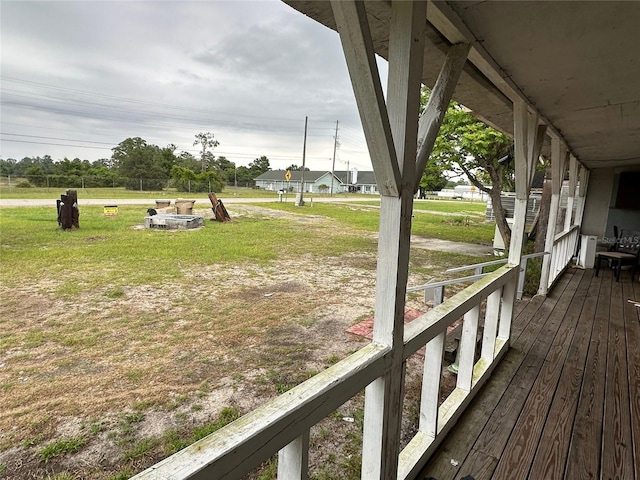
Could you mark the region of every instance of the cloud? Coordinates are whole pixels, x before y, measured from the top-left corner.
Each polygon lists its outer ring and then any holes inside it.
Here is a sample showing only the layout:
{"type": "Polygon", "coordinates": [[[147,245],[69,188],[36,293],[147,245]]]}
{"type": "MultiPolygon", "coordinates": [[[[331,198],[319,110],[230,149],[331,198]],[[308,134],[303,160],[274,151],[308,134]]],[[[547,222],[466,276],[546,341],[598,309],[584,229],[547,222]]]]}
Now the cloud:
{"type": "Polygon", "coordinates": [[[309,116],[308,157],[313,168],[324,168],[333,148],[332,130],[337,119],[344,125],[343,149],[360,168],[370,168],[351,87],[337,34],[305,17],[280,1],[206,2],[3,2],[1,23],[2,59],[2,138],[0,154],[3,158],[50,154],[54,159],[75,156],[91,160],[111,155],[109,146],[102,150],[79,148],[83,141],[118,143],[128,137],[139,136],[159,145],[176,144],[181,150],[192,150],[193,136],[200,131],[213,131],[222,143],[217,150],[239,164],[246,164],[261,154],[274,159],[274,169],[300,162],[304,116],[309,116]],[[16,134],[68,138],[74,147],[41,144],[48,140],[33,138],[32,143],[19,143],[16,134]]]}

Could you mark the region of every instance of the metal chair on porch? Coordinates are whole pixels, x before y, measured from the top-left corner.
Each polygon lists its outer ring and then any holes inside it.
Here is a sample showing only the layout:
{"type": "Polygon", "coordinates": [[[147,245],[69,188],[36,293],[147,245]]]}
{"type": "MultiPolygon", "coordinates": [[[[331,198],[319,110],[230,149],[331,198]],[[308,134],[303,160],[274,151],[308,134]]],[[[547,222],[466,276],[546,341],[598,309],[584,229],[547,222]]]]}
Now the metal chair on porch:
{"type": "Polygon", "coordinates": [[[621,271],[623,266],[629,266],[631,271],[631,277],[633,282],[637,270],[640,270],[640,232],[636,231],[632,231],[626,234],[621,231],[619,238],[616,234],[616,242],[614,248],[610,251],[597,253],[595,262],[596,270],[596,276],[598,276],[602,259],[607,260],[615,272],[616,281],[619,281],[621,271]]]}

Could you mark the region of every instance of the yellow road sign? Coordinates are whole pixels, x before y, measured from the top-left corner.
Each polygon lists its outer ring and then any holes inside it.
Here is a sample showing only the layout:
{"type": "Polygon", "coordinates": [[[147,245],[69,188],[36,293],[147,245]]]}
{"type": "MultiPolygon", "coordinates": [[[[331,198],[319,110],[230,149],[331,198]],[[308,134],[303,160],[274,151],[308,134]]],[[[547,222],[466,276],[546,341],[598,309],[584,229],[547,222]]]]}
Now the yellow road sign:
{"type": "Polygon", "coordinates": [[[285,177],[286,181],[290,181],[291,177],[291,173],[288,169],[285,174],[285,177]]]}

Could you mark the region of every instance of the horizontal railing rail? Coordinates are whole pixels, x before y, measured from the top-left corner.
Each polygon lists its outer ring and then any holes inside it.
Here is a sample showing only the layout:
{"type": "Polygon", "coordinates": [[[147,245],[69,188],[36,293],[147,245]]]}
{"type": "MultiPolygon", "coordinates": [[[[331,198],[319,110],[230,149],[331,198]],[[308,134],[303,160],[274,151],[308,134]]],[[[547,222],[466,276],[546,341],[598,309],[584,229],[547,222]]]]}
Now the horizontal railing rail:
{"type": "MultiPolygon", "coordinates": [[[[482,272],[484,267],[505,264],[507,263],[507,258],[502,259],[457,267],[445,270],[446,273],[451,273],[469,270],[474,270],[474,275],[436,282],[432,280],[423,285],[407,288],[407,292],[424,291],[424,299],[425,303],[429,301],[429,297],[433,297],[434,306],[440,304],[444,299],[444,287],[448,285],[452,285],[460,283],[473,282],[479,280],[488,274],[482,272]]],[[[517,290],[517,298],[521,299],[523,295],[528,260],[549,255],[549,252],[540,252],[538,253],[528,254],[521,257],[520,271],[517,290]]]]}

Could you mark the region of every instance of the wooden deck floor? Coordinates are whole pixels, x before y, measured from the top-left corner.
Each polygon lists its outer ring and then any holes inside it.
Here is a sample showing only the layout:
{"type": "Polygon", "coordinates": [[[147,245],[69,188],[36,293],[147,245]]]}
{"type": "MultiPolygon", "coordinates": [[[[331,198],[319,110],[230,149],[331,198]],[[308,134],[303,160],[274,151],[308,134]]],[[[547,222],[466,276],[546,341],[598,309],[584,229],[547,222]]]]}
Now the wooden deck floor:
{"type": "Polygon", "coordinates": [[[629,274],[625,271],[617,284],[610,271],[601,271],[597,278],[594,270],[568,270],[546,299],[537,297],[519,305],[520,310],[514,324],[511,349],[418,478],[443,480],[458,479],[468,476],[478,479],[640,479],[640,309],[629,303],[628,299],[640,300],[640,282],[632,283],[629,274]]]}

